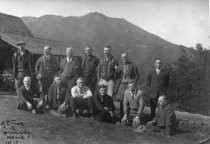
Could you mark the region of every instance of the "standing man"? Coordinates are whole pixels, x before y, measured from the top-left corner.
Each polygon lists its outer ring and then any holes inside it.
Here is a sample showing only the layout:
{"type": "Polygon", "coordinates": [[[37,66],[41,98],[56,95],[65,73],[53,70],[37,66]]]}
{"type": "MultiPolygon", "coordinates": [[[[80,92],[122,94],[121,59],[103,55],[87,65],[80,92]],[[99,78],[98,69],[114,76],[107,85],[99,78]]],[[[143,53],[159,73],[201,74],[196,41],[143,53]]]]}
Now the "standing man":
{"type": "Polygon", "coordinates": [[[147,80],[147,87],[149,88],[150,94],[150,99],[151,115],[150,120],[152,120],[154,118],[157,104],[158,97],[161,95],[167,95],[167,90],[169,86],[169,72],[165,71],[167,70],[162,69],[162,63],[161,59],[155,59],[155,64],[154,62],[155,69],[151,71],[148,75],[147,80]]]}
{"type": "Polygon", "coordinates": [[[44,95],[44,96],[48,94],[48,90],[53,82],[54,77],[58,72],[59,69],[58,64],[56,59],[51,53],[52,48],[49,46],[45,46],[44,49],[44,55],[38,58],[38,59],[35,66],[35,70],[37,77],[38,81],[41,81],[42,86],[42,90],[41,91],[44,95]]]}
{"type": "Polygon", "coordinates": [[[124,93],[127,88],[128,88],[128,84],[130,80],[134,80],[133,81],[135,85],[139,79],[139,73],[136,65],[129,61],[128,60],[128,54],[124,52],[121,55],[122,64],[120,65],[118,69],[117,76],[118,80],[115,88],[115,92],[117,95],[117,99],[120,103],[120,112],[121,118],[123,115],[123,103],[124,93]]]}
{"type": "Polygon", "coordinates": [[[29,51],[25,49],[26,43],[22,41],[21,40],[18,44],[17,42],[18,51],[14,53],[12,60],[13,68],[13,72],[15,79],[15,84],[16,90],[21,86],[23,85],[23,79],[25,76],[29,76],[32,77],[34,72],[34,69],[32,68],[33,64],[33,60],[32,56],[29,51]]]}
{"type": "Polygon", "coordinates": [[[74,54],[73,49],[72,47],[68,47],[70,48],[66,48],[66,58],[62,59],[60,63],[60,69],[61,79],[61,83],[67,84],[70,91],[72,87],[75,86],[76,81],[78,77],[82,75],[81,64],[81,63],[78,57],[72,55],[74,54]]]}
{"type": "Polygon", "coordinates": [[[96,56],[92,55],[92,47],[90,46],[86,46],[85,49],[85,57],[83,59],[82,63],[82,67],[83,75],[85,80],[86,86],[90,88],[92,92],[93,94],[95,90],[95,85],[97,81],[97,79],[96,71],[98,64],[99,60],[96,56]]]}
{"type": "Polygon", "coordinates": [[[116,76],[116,72],[118,67],[118,63],[116,59],[114,59],[114,58],[111,54],[111,46],[105,46],[104,51],[104,57],[100,59],[98,66],[98,70],[97,75],[98,77],[99,85],[103,85],[102,84],[107,86],[107,94],[112,97],[113,95],[114,88],[116,76]]]}

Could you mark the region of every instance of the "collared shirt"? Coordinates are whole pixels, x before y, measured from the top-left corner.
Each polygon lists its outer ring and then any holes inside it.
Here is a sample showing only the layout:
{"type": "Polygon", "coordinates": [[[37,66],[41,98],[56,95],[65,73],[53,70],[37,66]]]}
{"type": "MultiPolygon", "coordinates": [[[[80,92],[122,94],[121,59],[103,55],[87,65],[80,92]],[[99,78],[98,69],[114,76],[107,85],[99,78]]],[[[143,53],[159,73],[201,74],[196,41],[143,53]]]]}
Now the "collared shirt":
{"type": "Polygon", "coordinates": [[[30,90],[30,86],[28,87],[25,86],[26,90],[30,91],[28,90],[30,90]]]}
{"type": "Polygon", "coordinates": [[[157,75],[159,75],[161,70],[162,69],[156,69],[157,75]]]}
{"type": "Polygon", "coordinates": [[[117,60],[114,59],[112,55],[108,58],[110,59],[106,59],[104,56],[100,61],[98,67],[98,74],[99,78],[106,79],[104,80],[113,79],[113,77],[115,73],[116,69],[115,71],[115,66],[119,65],[118,64],[117,60]]]}
{"type": "Polygon", "coordinates": [[[86,86],[82,86],[80,89],[78,86],[74,86],[71,90],[72,97],[74,97],[74,98],[78,96],[79,95],[84,94],[86,98],[92,97],[92,93],[90,89],[86,86]]]}
{"type": "Polygon", "coordinates": [[[72,56],[71,58],[67,57],[67,62],[70,63],[71,63],[72,59],[72,56]]]}

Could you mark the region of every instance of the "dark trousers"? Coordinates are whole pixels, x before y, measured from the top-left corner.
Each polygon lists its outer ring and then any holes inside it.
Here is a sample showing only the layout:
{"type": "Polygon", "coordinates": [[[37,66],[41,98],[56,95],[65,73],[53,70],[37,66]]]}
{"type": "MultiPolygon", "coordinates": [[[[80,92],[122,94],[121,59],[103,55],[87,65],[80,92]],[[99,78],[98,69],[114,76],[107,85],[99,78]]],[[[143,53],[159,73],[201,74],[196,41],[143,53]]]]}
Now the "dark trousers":
{"type": "Polygon", "coordinates": [[[114,122],[116,122],[115,118],[110,116],[111,115],[107,112],[98,111],[96,114],[95,119],[100,122],[116,123],[114,122]]]}
{"type": "Polygon", "coordinates": [[[82,111],[86,109],[90,112],[88,113],[93,113],[93,110],[91,98],[86,99],[80,98],[75,98],[71,97],[71,99],[70,103],[72,112],[75,113],[76,109],[80,109],[78,110],[82,111]]]}
{"type": "MultiPolygon", "coordinates": [[[[28,109],[28,107],[26,103],[27,102],[21,102],[20,104],[19,102],[18,109],[28,111],[30,111],[30,109],[28,109]]],[[[32,104],[32,109],[38,110],[37,109],[37,103],[34,101],[29,102],[32,104]]]]}
{"type": "Polygon", "coordinates": [[[70,91],[72,87],[76,85],[76,83],[77,77],[75,76],[73,76],[61,75],[61,83],[65,85],[69,88],[70,91]]]}
{"type": "Polygon", "coordinates": [[[93,82],[93,77],[91,76],[84,76],[85,84],[91,91],[94,95],[95,89],[95,84],[97,84],[93,82]]]}
{"type": "Polygon", "coordinates": [[[129,84],[125,83],[121,83],[119,87],[117,95],[117,99],[120,103],[120,117],[122,118],[124,114],[124,109],[123,111],[124,107],[123,104],[124,94],[125,90],[129,87],[127,85],[129,84]]]}
{"type": "Polygon", "coordinates": [[[154,120],[153,119],[155,116],[156,109],[157,105],[157,101],[159,96],[155,97],[157,98],[151,99],[150,98],[150,103],[151,113],[150,120],[154,120]]]}
{"type": "Polygon", "coordinates": [[[44,95],[47,95],[48,93],[48,91],[50,87],[53,82],[54,78],[54,74],[55,76],[54,72],[45,72],[44,77],[42,80],[42,90],[44,95]]]}

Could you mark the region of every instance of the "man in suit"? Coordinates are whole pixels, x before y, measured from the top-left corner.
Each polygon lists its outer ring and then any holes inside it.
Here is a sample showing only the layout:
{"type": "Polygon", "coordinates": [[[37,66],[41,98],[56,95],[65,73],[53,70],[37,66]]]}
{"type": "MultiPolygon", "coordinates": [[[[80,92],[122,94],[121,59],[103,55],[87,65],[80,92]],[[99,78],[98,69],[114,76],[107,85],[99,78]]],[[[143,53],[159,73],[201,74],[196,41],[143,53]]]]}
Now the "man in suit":
{"type": "Polygon", "coordinates": [[[61,83],[62,83],[67,84],[70,91],[72,87],[75,86],[77,78],[81,76],[82,74],[81,66],[81,62],[79,58],[75,56],[74,55],[73,48],[71,47],[67,48],[66,49],[66,58],[62,59],[60,62],[60,69],[61,79],[61,83]]]}
{"type": "Polygon", "coordinates": [[[116,74],[118,66],[118,62],[111,54],[111,46],[105,46],[104,49],[104,57],[101,58],[98,65],[97,77],[99,85],[107,85],[107,94],[112,97],[113,95],[115,82],[116,78],[116,74]]]}
{"type": "Polygon", "coordinates": [[[122,63],[118,68],[117,72],[117,76],[118,80],[117,80],[115,88],[116,98],[120,103],[120,113],[122,119],[123,113],[123,103],[124,93],[127,88],[128,88],[128,84],[130,80],[133,80],[135,84],[136,84],[139,79],[139,73],[136,65],[128,60],[128,54],[124,52],[124,53],[121,54],[121,57],[122,63]]]}
{"type": "Polygon", "coordinates": [[[155,115],[155,112],[157,104],[157,100],[160,95],[165,95],[167,94],[167,90],[169,86],[169,72],[168,72],[162,68],[162,63],[161,59],[155,59],[155,64],[154,62],[155,69],[148,73],[147,82],[147,87],[149,88],[150,94],[149,96],[150,98],[151,115],[150,119],[151,121],[154,117],[155,115]]]}
{"type": "Polygon", "coordinates": [[[148,122],[148,124],[155,126],[156,126],[161,130],[163,134],[165,134],[169,137],[173,135],[176,128],[177,130],[178,126],[178,119],[177,121],[176,116],[172,106],[168,101],[166,96],[164,95],[160,95],[158,99],[158,110],[156,115],[153,120],[148,122]]]}
{"type": "Polygon", "coordinates": [[[22,41],[21,41],[17,43],[18,51],[14,53],[12,60],[13,68],[13,72],[15,79],[15,85],[17,92],[18,90],[18,88],[23,85],[23,79],[25,76],[29,76],[32,77],[34,72],[33,65],[33,59],[31,53],[27,50],[25,49],[26,43],[22,41]]]}
{"type": "Polygon", "coordinates": [[[122,119],[122,123],[126,124],[127,121],[129,123],[127,124],[131,124],[135,127],[137,127],[140,123],[142,119],[143,116],[144,102],[142,94],[142,91],[137,89],[133,80],[130,80],[128,85],[128,89],[124,92],[124,115],[122,119]]]}
{"type": "MultiPolygon", "coordinates": [[[[19,98],[21,102],[18,106],[18,109],[30,111],[32,111],[33,114],[36,114],[39,109],[41,109],[41,105],[39,103],[37,106],[37,103],[33,98],[34,95],[38,93],[37,92],[35,88],[31,86],[31,78],[27,76],[25,78],[24,76],[23,83],[24,85],[18,88],[19,98]]],[[[40,95],[42,96],[40,96],[41,98],[44,97],[41,93],[40,95]]]]}
{"type": "MultiPolygon", "coordinates": [[[[35,70],[37,77],[38,81],[41,81],[42,86],[39,87],[41,87],[40,90],[44,95],[47,95],[50,87],[53,82],[54,77],[58,72],[59,69],[58,64],[56,59],[51,53],[52,48],[49,46],[45,46],[44,49],[44,55],[38,58],[38,59],[35,66],[35,70]]],[[[44,100],[43,98],[42,102],[42,104],[44,100]]]]}
{"type": "Polygon", "coordinates": [[[95,90],[95,85],[97,82],[97,78],[96,71],[98,64],[99,60],[96,56],[92,55],[92,47],[90,46],[86,46],[85,49],[85,56],[82,60],[82,69],[83,75],[85,82],[86,86],[90,88],[92,92],[93,94],[95,90]]]}
{"type": "Polygon", "coordinates": [[[113,98],[108,95],[107,94],[107,86],[105,85],[100,85],[99,88],[99,93],[96,93],[94,96],[94,101],[96,105],[96,117],[95,117],[97,121],[107,122],[114,123],[115,123],[114,112],[115,108],[114,103],[112,99],[113,98]]]}
{"type": "Polygon", "coordinates": [[[49,90],[48,95],[47,106],[51,113],[57,115],[55,116],[65,114],[66,117],[67,111],[68,109],[70,104],[70,100],[68,95],[70,94],[68,90],[64,84],[61,84],[60,80],[60,76],[56,75],[54,77],[54,82],[51,86],[49,90]]]}

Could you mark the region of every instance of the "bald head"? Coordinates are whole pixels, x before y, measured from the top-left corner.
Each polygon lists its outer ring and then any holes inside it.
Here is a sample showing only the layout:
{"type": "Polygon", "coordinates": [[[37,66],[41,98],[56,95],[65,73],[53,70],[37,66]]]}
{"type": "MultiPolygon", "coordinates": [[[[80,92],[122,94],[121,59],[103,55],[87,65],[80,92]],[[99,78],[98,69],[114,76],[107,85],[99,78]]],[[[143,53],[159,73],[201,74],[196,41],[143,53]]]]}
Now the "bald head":
{"type": "Polygon", "coordinates": [[[159,95],[158,102],[159,106],[163,106],[163,105],[167,104],[167,99],[165,95],[161,95],[160,97],[159,95]]]}

